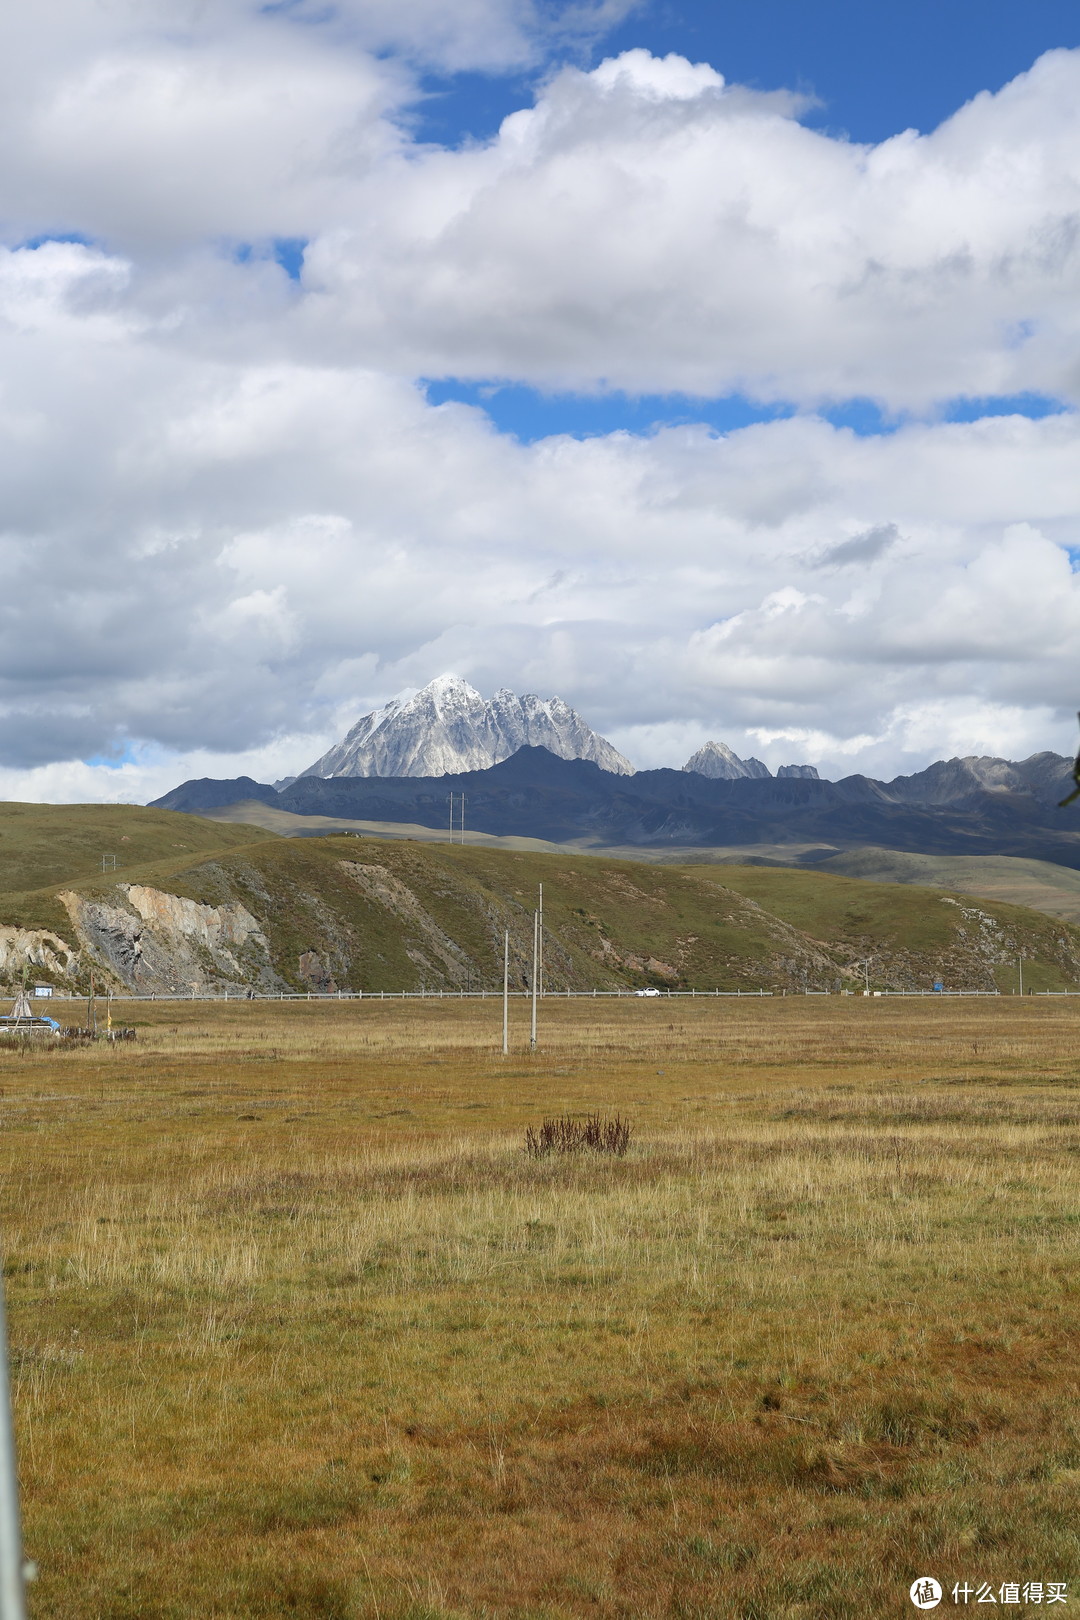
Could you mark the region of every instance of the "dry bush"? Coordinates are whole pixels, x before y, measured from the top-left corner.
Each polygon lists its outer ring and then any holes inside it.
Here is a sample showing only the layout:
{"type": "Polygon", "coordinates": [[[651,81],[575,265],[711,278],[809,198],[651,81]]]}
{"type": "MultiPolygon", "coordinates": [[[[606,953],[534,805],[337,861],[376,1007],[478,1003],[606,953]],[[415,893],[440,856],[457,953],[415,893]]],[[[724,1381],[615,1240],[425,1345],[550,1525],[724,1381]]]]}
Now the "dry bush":
{"type": "Polygon", "coordinates": [[[537,1131],[528,1127],[525,1137],[525,1149],[530,1158],[539,1159],[555,1154],[588,1152],[623,1157],[626,1153],[631,1141],[631,1125],[618,1115],[608,1119],[593,1113],[582,1120],[568,1115],[545,1120],[537,1131]]]}

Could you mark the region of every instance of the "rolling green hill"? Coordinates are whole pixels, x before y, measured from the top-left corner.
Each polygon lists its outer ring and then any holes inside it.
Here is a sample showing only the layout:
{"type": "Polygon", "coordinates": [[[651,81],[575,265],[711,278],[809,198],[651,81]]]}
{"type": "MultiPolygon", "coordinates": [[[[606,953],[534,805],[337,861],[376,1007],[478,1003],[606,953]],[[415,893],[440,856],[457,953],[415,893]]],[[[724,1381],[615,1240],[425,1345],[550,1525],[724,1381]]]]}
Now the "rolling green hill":
{"type": "MultiPolygon", "coordinates": [[[[469,831],[466,842],[473,847],[590,854],[648,864],[795,867],[877,882],[920,885],[1035,909],[1080,925],[1080,871],[1053,862],[1010,856],[980,855],[929,855],[869,846],[830,851],[819,844],[774,844],[689,848],[596,846],[583,843],[557,844],[540,840],[469,831]]],[[[255,800],[199,812],[205,818],[232,825],[248,823],[285,836],[308,836],[353,831],[363,836],[438,844],[445,842],[446,830],[409,824],[297,815],[255,800]]]]}
{"type": "Polygon", "coordinates": [[[906,884],[882,884],[811,870],[757,866],[648,864],[599,856],[342,837],[284,838],[181,814],[110,807],[41,808],[42,826],[32,829],[34,807],[17,806],[0,831],[13,834],[10,873],[40,872],[46,855],[54,862],[49,881],[0,894],[0,975],[10,983],[24,964],[58,983],[83,984],[91,967],[120,987],[159,991],[253,986],[263,989],[367,990],[495,988],[501,980],[503,933],[509,930],[514,987],[528,984],[534,906],[544,885],[546,985],[549,990],[634,987],[788,991],[862,988],[866,971],[874,988],[1013,989],[1021,951],[1028,988],[1080,989],[1080,930],[1022,907],[906,884]],[[133,858],[115,873],[92,869],[105,831],[133,858]],[[58,879],[59,851],[71,850],[69,871],[58,879]]]}
{"type": "Polygon", "coordinates": [[[1004,856],[934,856],[866,847],[841,853],[821,863],[816,869],[877,882],[887,882],[935,887],[1033,908],[1080,925],[1080,871],[1051,862],[1004,856]]]}
{"type": "Polygon", "coordinates": [[[223,825],[186,814],[121,805],[72,805],[58,806],[10,802],[0,803],[0,894],[35,889],[101,873],[103,857],[117,870],[176,857],[186,858],[264,840],[272,835],[250,824],[223,825]]]}

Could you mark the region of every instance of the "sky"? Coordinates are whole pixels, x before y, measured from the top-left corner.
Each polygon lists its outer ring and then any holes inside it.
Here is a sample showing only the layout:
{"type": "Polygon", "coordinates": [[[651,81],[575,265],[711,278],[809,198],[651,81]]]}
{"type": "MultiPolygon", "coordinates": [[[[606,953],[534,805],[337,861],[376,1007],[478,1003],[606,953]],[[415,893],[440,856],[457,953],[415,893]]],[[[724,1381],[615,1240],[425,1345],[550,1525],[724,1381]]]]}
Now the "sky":
{"type": "Polygon", "coordinates": [[[192,775],[279,777],[304,769],[368,709],[450,671],[479,687],[563,696],[640,767],[678,766],[710,736],[764,760],[889,777],[956,754],[1073,753],[1080,693],[1080,15],[1073,4],[909,0],[902,8],[836,0],[214,0],[39,0],[0,19],[0,797],[144,802],[192,775]]]}

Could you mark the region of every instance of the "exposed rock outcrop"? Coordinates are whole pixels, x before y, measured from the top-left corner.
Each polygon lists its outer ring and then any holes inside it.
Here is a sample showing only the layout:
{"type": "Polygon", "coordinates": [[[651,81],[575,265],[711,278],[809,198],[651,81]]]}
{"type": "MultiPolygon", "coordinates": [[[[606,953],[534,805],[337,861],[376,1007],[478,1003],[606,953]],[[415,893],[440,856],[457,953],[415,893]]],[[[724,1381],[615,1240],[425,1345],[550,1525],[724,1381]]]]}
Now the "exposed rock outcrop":
{"type": "Polygon", "coordinates": [[[310,950],[300,953],[298,960],[298,969],[299,977],[311,991],[334,994],[339,988],[334,977],[332,966],[326,956],[316,951],[310,950]]]}
{"type": "Polygon", "coordinates": [[[52,932],[0,925],[0,981],[17,982],[25,970],[42,972],[51,981],[73,979],[78,967],[78,952],[52,932]]]}
{"type": "Polygon", "coordinates": [[[68,912],[83,950],[127,989],[168,992],[245,987],[253,984],[269,989],[283,986],[271,967],[269,944],[256,919],[236,900],[215,907],[141,885],[120,884],[109,898],[83,895],[75,891],[62,891],[57,897],[68,912]]]}

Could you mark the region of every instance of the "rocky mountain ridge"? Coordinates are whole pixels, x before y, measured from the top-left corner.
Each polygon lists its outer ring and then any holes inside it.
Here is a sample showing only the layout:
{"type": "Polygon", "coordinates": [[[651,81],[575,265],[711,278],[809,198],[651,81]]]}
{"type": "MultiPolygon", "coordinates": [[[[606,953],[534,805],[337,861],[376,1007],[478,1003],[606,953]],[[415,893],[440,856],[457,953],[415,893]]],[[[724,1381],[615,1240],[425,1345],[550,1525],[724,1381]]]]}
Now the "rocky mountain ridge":
{"type": "Polygon", "coordinates": [[[407,700],[396,700],[362,717],[338,743],[300,775],[304,777],[431,777],[485,769],[508,758],[524,746],[542,746],[559,758],[589,760],[615,775],[633,775],[634,766],[560,698],[541,699],[533,693],[520,697],[507,689],[500,689],[489,702],[461,677],[449,674],[438,677],[407,700]]]}
{"type": "MultiPolygon", "coordinates": [[[[764,779],[774,775],[765,764],[755,758],[742,760],[724,743],[710,740],[694,753],[682,768],[684,772],[702,775],[711,779],[735,780],[740,779],[764,779]]],[[[794,764],[777,767],[776,778],[820,779],[815,766],[794,764]]]]}

